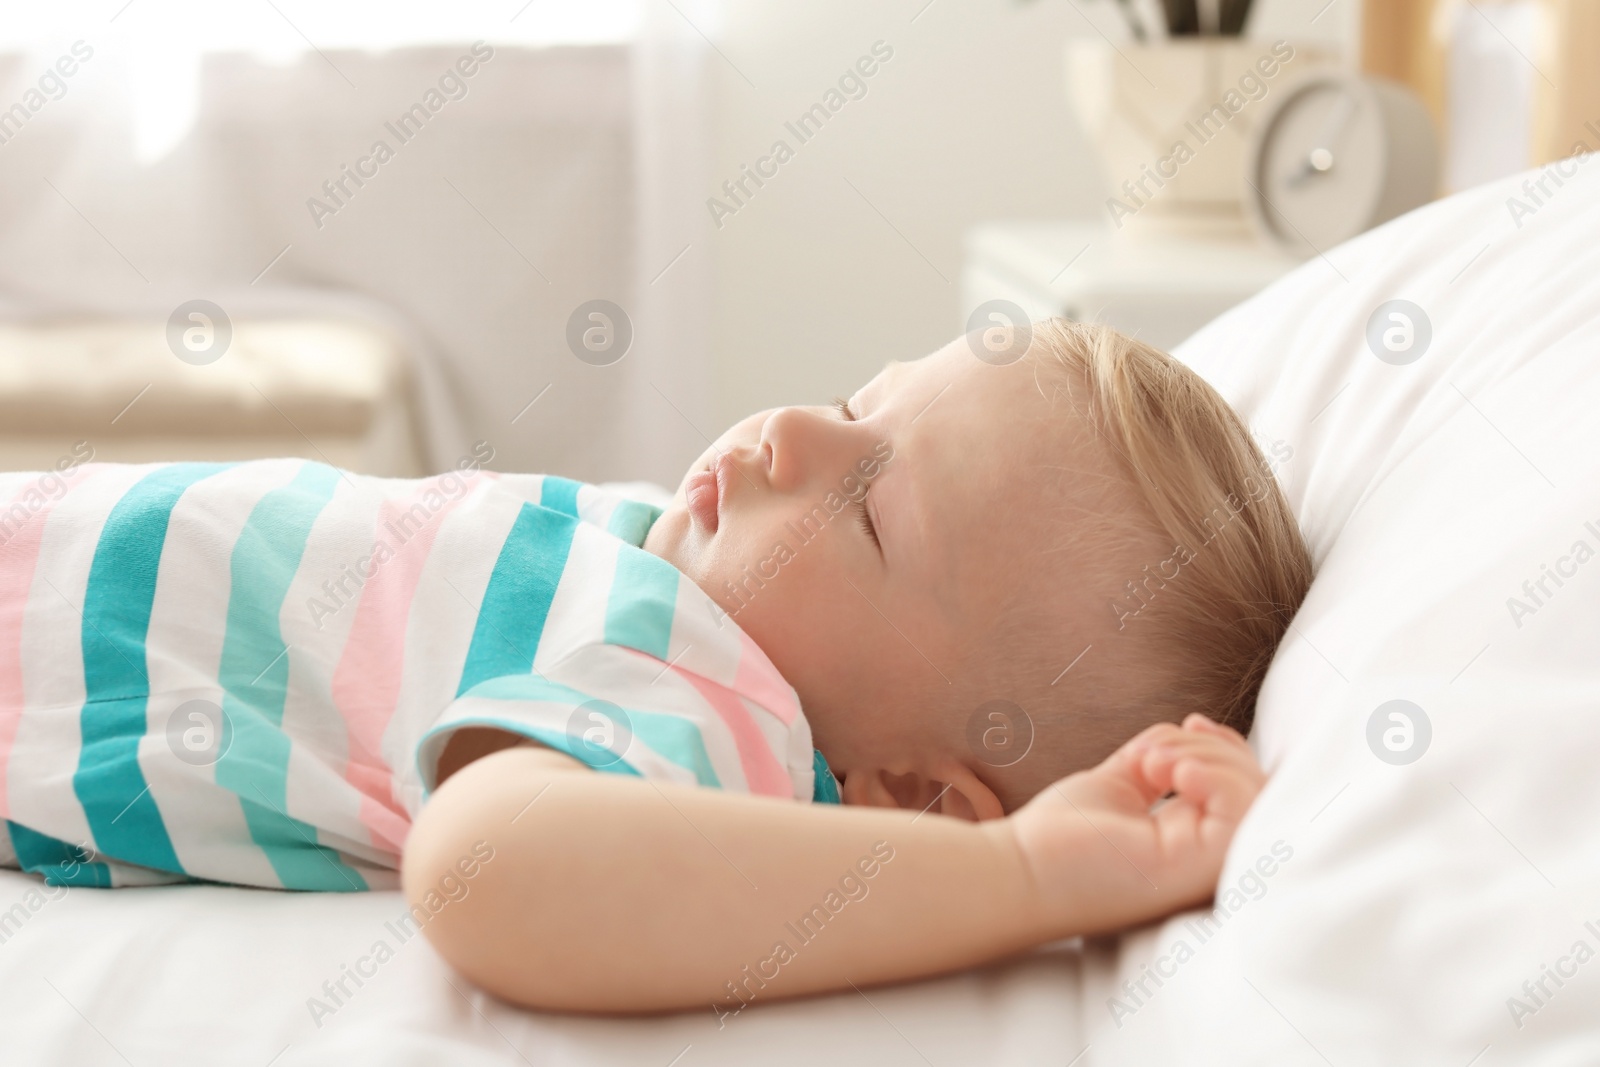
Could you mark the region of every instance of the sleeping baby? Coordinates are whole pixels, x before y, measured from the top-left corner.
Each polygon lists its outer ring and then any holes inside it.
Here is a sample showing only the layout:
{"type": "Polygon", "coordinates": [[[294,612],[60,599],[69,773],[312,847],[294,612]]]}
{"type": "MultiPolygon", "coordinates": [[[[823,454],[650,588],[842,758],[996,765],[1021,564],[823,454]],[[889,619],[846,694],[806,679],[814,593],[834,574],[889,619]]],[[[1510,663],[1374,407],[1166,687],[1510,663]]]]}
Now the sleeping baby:
{"type": "Polygon", "coordinates": [[[574,1011],[647,1011],[711,1005],[721,1018],[755,1001],[940,973],[1057,939],[1146,921],[1210,897],[1231,835],[1264,780],[1245,742],[1260,681],[1311,579],[1310,559],[1286,502],[1246,427],[1209,386],[1173,359],[1106,328],[1054,320],[1033,325],[1020,359],[995,359],[974,334],[916,362],[893,363],[849,399],[761,412],[734,425],[694,465],[665,509],[558,477],[490,473],[482,452],[445,475],[418,481],[370,478],[299,460],[141,466],[66,463],[46,475],[0,475],[0,861],[62,885],[106,887],[204,881],[298,890],[405,888],[414,920],[451,964],[492,992],[529,1006],[574,1011]]]}

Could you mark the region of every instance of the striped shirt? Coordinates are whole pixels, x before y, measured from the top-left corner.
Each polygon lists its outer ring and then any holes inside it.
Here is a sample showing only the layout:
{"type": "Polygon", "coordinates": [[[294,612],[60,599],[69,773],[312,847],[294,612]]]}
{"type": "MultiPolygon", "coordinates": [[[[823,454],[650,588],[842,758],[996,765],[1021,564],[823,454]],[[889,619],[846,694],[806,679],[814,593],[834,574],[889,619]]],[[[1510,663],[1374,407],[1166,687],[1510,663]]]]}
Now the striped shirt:
{"type": "Polygon", "coordinates": [[[599,770],[805,801],[838,799],[794,693],[766,656],[694,582],[640,546],[660,510],[567,479],[463,469],[425,480],[377,479],[288,458],[235,464],[76,465],[41,474],[0,474],[0,808],[13,864],[58,884],[117,886],[200,880],[289,889],[345,891],[393,887],[406,833],[434,783],[433,768],[453,730],[470,725],[501,727],[567,753],[599,770]]]}

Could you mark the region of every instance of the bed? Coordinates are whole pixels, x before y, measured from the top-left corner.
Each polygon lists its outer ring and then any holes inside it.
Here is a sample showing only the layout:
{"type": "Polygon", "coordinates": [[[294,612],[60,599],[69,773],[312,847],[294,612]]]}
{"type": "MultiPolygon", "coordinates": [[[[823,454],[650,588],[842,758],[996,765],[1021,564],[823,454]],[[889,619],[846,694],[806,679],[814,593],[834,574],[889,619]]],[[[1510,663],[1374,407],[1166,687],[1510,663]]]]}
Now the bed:
{"type": "Polygon", "coordinates": [[[311,896],[209,887],[49,891],[16,872],[0,872],[0,1056],[6,1063],[291,1065],[308,1063],[614,1065],[853,1064],[1441,1064],[1596,1064],[1600,1055],[1600,613],[1600,379],[1600,162],[1563,161],[1531,214],[1507,208],[1529,174],[1437,203],[1319,256],[1200,332],[1178,351],[1240,409],[1271,456],[1319,564],[1318,579],[1265,683],[1253,742],[1274,777],[1234,841],[1215,906],[1102,942],[1067,943],[988,968],[913,985],[758,1007],[720,1025],[712,1011],[629,1021],[540,1016],[492,1000],[449,973],[420,938],[401,940],[398,895],[311,896]]]}

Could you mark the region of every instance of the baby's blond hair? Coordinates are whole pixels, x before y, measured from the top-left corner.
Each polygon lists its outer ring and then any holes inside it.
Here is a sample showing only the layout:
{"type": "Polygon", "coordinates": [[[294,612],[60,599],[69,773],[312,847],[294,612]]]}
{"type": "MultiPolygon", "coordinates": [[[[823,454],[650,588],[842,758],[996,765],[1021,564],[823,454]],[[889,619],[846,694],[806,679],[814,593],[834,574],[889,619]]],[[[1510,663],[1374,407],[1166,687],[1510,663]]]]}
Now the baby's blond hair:
{"type": "MultiPolygon", "coordinates": [[[[1108,646],[1071,684],[1026,684],[1018,695],[1034,722],[1036,750],[1012,768],[980,768],[1009,811],[1058,777],[1097,762],[1143,727],[1197,711],[1247,734],[1253,722],[1256,696],[1276,649],[1309,587],[1313,569],[1306,543],[1269,464],[1243,421],[1213,388],[1191,369],[1159,350],[1105,326],[1055,319],[1035,323],[1028,358],[1046,395],[1065,395],[1080,409],[1125,485],[1142,504],[1142,522],[1108,507],[1098,516],[1073,515],[1074,537],[1093,552],[1104,548],[1123,583],[1107,608],[1108,646]]],[[[1037,637],[1038,604],[1017,613],[1015,649],[1025,627],[1037,637]]]]}

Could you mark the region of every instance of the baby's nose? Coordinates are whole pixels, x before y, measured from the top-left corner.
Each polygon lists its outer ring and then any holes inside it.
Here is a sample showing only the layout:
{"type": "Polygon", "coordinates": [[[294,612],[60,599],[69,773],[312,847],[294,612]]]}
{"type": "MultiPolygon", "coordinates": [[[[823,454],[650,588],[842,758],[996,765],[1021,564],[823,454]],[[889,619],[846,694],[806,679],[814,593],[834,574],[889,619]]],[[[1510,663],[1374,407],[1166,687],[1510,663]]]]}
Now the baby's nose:
{"type": "Polygon", "coordinates": [[[822,409],[792,407],[775,410],[763,425],[762,442],[769,451],[773,486],[781,490],[795,490],[816,481],[840,478],[851,466],[849,425],[822,409]]]}

